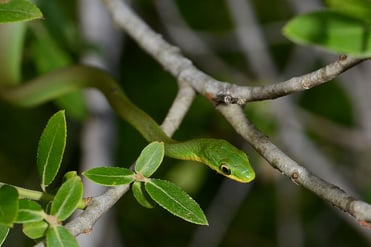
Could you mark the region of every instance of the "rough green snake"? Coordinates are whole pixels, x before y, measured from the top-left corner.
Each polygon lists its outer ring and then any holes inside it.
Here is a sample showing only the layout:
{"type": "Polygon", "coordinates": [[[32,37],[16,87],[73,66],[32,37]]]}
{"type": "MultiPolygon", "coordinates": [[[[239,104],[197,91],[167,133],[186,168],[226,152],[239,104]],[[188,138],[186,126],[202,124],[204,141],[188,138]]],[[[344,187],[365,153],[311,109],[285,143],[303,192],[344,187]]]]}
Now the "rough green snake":
{"type": "Polygon", "coordinates": [[[2,85],[0,82],[0,99],[15,105],[25,107],[30,107],[38,105],[54,99],[67,93],[83,88],[95,88],[101,91],[105,96],[117,114],[118,114],[137,129],[147,141],[162,141],[165,145],[165,154],[170,157],[178,159],[198,161],[207,165],[212,169],[225,176],[234,180],[245,183],[252,181],[255,177],[255,173],[250,164],[247,155],[242,151],[238,149],[225,140],[208,138],[194,139],[189,141],[181,142],[176,141],[168,137],[154,120],[130,101],[119,86],[112,77],[105,72],[96,68],[82,65],[76,65],[53,71],[28,82],[16,85],[2,85]]]}

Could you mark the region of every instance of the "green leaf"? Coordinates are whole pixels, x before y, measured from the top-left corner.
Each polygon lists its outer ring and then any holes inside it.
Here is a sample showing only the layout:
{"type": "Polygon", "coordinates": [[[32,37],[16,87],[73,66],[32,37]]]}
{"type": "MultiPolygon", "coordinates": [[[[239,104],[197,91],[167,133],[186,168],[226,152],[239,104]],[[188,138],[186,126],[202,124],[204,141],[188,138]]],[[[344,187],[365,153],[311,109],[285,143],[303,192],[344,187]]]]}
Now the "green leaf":
{"type": "Polygon", "coordinates": [[[78,243],[74,237],[67,229],[62,226],[58,225],[49,228],[46,235],[46,245],[52,247],[78,247],[78,243]]]}
{"type": "Polygon", "coordinates": [[[4,23],[22,21],[29,21],[35,19],[39,19],[43,18],[41,11],[34,4],[27,0],[10,0],[8,1],[1,1],[0,6],[0,23],[4,23]]]}
{"type": "Polygon", "coordinates": [[[1,247],[4,242],[9,232],[9,228],[8,226],[2,225],[0,223],[0,245],[1,247]]]}
{"type": "Polygon", "coordinates": [[[31,222],[23,224],[22,232],[28,237],[32,239],[37,239],[42,238],[45,234],[47,230],[49,225],[44,221],[39,221],[35,222],[31,222]]]}
{"type": "Polygon", "coordinates": [[[107,186],[114,186],[133,183],[134,179],[134,172],[130,170],[125,168],[115,167],[98,167],[86,171],[82,173],[84,176],[95,183],[107,186]]]}
{"type": "Polygon", "coordinates": [[[299,44],[310,45],[315,45],[333,52],[360,57],[364,57],[371,56],[371,25],[357,19],[331,11],[319,11],[299,16],[287,23],[283,30],[284,35],[291,40],[299,44]]]}
{"type": "Polygon", "coordinates": [[[0,187],[0,224],[3,224],[8,226],[12,226],[16,218],[18,211],[18,193],[16,189],[12,186],[6,185],[4,185],[0,187]]]}
{"type": "Polygon", "coordinates": [[[18,223],[24,223],[40,221],[44,219],[45,214],[43,210],[39,204],[33,201],[25,199],[21,199],[20,201],[19,199],[19,205],[18,214],[15,222],[18,223]]]}
{"type": "Polygon", "coordinates": [[[350,16],[356,18],[358,18],[365,21],[371,21],[371,1],[369,0],[326,0],[326,3],[329,8],[340,13],[342,13],[350,16]]]}
{"type": "Polygon", "coordinates": [[[174,184],[164,180],[155,179],[151,179],[145,183],[145,188],[148,193],[154,201],[156,201],[158,204],[171,213],[183,219],[192,223],[203,225],[208,225],[207,219],[202,210],[197,203],[185,192],[179,188],[174,184]]]}
{"type": "Polygon", "coordinates": [[[78,176],[76,171],[69,171],[65,173],[63,177],[63,182],[64,182],[74,177],[78,176]]]}
{"type": "Polygon", "coordinates": [[[69,179],[65,182],[62,185],[58,190],[53,201],[52,202],[50,211],[51,215],[55,216],[60,222],[68,218],[76,209],[82,198],[83,194],[83,185],[80,177],[76,176],[69,179]]]}
{"type": "Polygon", "coordinates": [[[65,112],[62,110],[52,116],[49,120],[41,136],[38,147],[37,160],[38,172],[41,179],[41,187],[45,192],[45,187],[49,185],[54,179],[57,174],[61,164],[65,147],[66,141],[66,125],[65,112]]]}
{"type": "Polygon", "coordinates": [[[157,170],[161,163],[163,159],[165,152],[164,147],[164,143],[162,142],[152,142],[143,149],[140,155],[137,160],[135,167],[136,172],[141,174],[146,177],[149,177],[157,170]]]}
{"type": "Polygon", "coordinates": [[[154,202],[147,196],[145,191],[144,190],[143,182],[135,181],[132,186],[132,192],[134,197],[141,206],[148,208],[153,208],[154,206],[154,202]]]}

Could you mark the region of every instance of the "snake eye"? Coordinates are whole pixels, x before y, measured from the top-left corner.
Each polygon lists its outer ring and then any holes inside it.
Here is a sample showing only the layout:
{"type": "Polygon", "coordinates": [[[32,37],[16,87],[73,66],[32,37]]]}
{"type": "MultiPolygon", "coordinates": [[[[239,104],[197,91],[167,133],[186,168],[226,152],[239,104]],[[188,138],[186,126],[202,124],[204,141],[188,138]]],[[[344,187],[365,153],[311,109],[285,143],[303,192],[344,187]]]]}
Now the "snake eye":
{"type": "Polygon", "coordinates": [[[229,175],[231,174],[231,170],[230,169],[226,164],[222,163],[220,166],[220,168],[221,172],[225,175],[229,175]]]}

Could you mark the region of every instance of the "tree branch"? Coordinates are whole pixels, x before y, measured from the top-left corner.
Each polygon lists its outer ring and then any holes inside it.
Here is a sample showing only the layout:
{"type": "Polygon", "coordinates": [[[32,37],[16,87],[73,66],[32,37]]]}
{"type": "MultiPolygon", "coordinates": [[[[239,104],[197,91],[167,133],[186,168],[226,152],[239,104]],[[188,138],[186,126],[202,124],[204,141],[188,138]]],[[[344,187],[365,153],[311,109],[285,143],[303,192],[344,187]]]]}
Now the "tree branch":
{"type": "Polygon", "coordinates": [[[65,227],[75,236],[76,236],[82,233],[88,233],[92,228],[97,220],[115,204],[122,196],[124,194],[129,190],[130,185],[121,185],[123,186],[118,186],[110,188],[102,194],[96,197],[92,198],[87,207],[80,215],[66,224],[65,227]]]}
{"type": "Polygon", "coordinates": [[[271,142],[270,143],[269,138],[256,129],[254,125],[248,121],[240,107],[236,105],[229,105],[227,106],[219,106],[218,109],[232,125],[238,133],[244,137],[272,166],[290,178],[294,183],[299,184],[313,192],[330,203],[353,216],[359,221],[371,222],[371,205],[359,200],[357,200],[338,187],[325,181],[314,175],[306,169],[290,158],[271,142]]]}
{"type": "MultiPolygon", "coordinates": [[[[167,70],[180,81],[188,83],[198,92],[214,98],[219,95],[231,96],[233,100],[237,97],[237,103],[242,104],[247,101],[274,98],[310,88],[332,79],[346,70],[363,61],[362,60],[348,57],[341,59],[318,70],[300,77],[293,78],[279,84],[262,87],[242,87],[218,81],[200,71],[192,65],[191,61],[181,55],[176,47],[169,44],[153,31],[140,19],[120,0],[105,0],[108,8],[112,13],[114,20],[130,35],[167,70]]],[[[292,160],[272,143],[247,120],[239,106],[235,105],[219,105],[218,110],[230,121],[232,125],[272,166],[291,178],[292,181],[312,191],[325,200],[354,216],[357,220],[371,222],[371,205],[355,199],[339,188],[315,176],[292,160]]],[[[77,218],[65,226],[75,235],[89,231],[101,214],[109,208],[128,190],[128,186],[122,186],[108,189],[104,194],[93,199],[88,208],[77,218]],[[113,197],[114,199],[107,199],[113,197]]]]}
{"type": "MultiPolygon", "coordinates": [[[[155,58],[168,71],[177,78],[190,84],[196,91],[214,99],[218,96],[222,95],[226,99],[241,105],[247,101],[253,101],[267,99],[272,99],[308,89],[333,79],[348,69],[356,65],[365,60],[351,57],[341,56],[338,60],[315,71],[280,83],[261,87],[242,87],[218,81],[197,69],[188,59],[181,55],[178,48],[167,43],[161,36],[156,33],[126,6],[125,3],[119,0],[105,0],[107,7],[111,12],[115,22],[129,34],[132,38],[136,40],[141,47],[155,58]]],[[[352,215],[359,221],[367,221],[371,222],[371,206],[364,202],[356,200],[339,188],[315,176],[292,160],[272,143],[250,123],[244,116],[240,107],[235,105],[220,105],[219,110],[240,134],[273,166],[292,179],[293,182],[300,184],[312,191],[322,198],[327,200],[336,206],[352,215]],[[361,213],[360,209],[365,210],[361,213]]]]}
{"type": "Polygon", "coordinates": [[[196,94],[195,93],[194,89],[187,84],[183,82],[179,81],[178,83],[179,87],[177,95],[173,102],[172,106],[169,110],[167,115],[161,126],[164,131],[168,136],[172,136],[173,134],[178,128],[191,105],[196,94]]]}
{"type": "Polygon", "coordinates": [[[337,61],[315,71],[283,82],[266,86],[256,87],[243,87],[216,80],[195,67],[190,60],[186,58],[180,53],[179,48],[168,43],[160,35],[155,32],[146,24],[121,0],[104,0],[108,9],[112,14],[113,20],[133,38],[139,45],[168,71],[175,77],[190,84],[196,91],[214,100],[223,101],[230,101],[241,105],[247,102],[268,99],[272,99],[293,93],[303,91],[331,80],[348,69],[356,65],[365,60],[356,58],[343,56],[337,61]]]}
{"type": "Polygon", "coordinates": [[[300,76],[292,78],[286,81],[275,84],[264,86],[251,88],[251,90],[247,91],[246,94],[243,92],[239,93],[242,95],[235,97],[242,97],[249,101],[255,101],[267,99],[272,99],[284,96],[290,94],[303,91],[322,84],[331,80],[338,76],[342,73],[356,65],[365,60],[357,58],[341,56],[338,60],[319,69],[310,73],[300,76]]]}

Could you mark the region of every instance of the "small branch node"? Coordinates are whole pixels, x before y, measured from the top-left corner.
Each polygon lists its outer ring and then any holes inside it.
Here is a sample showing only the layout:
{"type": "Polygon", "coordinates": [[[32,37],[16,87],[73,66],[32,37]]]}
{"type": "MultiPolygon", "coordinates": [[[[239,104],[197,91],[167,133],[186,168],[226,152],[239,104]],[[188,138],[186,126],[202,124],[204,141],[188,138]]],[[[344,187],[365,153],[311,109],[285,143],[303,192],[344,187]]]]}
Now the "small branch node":
{"type": "Polygon", "coordinates": [[[82,232],[82,234],[87,235],[89,235],[92,231],[94,229],[90,228],[85,230],[82,232]]]}
{"type": "MultiPolygon", "coordinates": [[[[246,99],[238,97],[233,97],[232,95],[228,94],[217,94],[213,99],[212,97],[213,102],[218,106],[218,105],[223,104],[229,105],[232,104],[243,105],[246,103],[246,99]]],[[[209,96],[208,98],[210,98],[209,96]]]]}
{"type": "Polygon", "coordinates": [[[339,57],[339,61],[345,61],[347,58],[347,56],[345,55],[340,55],[339,57]]]}
{"type": "Polygon", "coordinates": [[[296,184],[296,185],[300,185],[298,181],[297,181],[299,178],[299,174],[298,170],[294,170],[294,171],[291,175],[290,177],[292,182],[296,184]]]}
{"type": "Polygon", "coordinates": [[[361,226],[367,228],[367,229],[371,229],[371,224],[369,222],[365,221],[358,221],[361,226]]]}
{"type": "Polygon", "coordinates": [[[302,80],[302,84],[301,82],[303,88],[306,89],[310,89],[311,87],[311,83],[305,80],[303,82],[302,80]]]}

